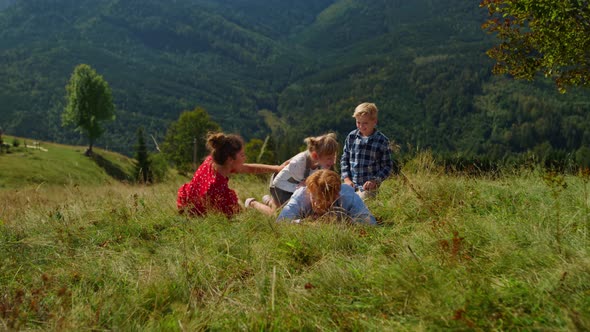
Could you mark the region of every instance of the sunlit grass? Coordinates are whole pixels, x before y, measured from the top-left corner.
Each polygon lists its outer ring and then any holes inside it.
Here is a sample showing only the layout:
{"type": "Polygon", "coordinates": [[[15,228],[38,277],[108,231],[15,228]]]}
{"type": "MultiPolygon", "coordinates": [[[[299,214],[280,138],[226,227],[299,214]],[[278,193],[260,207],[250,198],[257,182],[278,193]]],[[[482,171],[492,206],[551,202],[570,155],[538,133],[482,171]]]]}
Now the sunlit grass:
{"type": "MultiPolygon", "coordinates": [[[[18,138],[4,135],[3,139],[8,145],[15,139],[20,143],[18,147],[11,147],[8,153],[0,153],[0,189],[15,188],[32,185],[39,186],[60,184],[65,185],[96,184],[113,183],[113,179],[104,168],[99,166],[93,159],[84,156],[85,147],[64,145],[53,143],[35,141],[28,139],[18,138]]],[[[97,155],[101,156],[122,173],[127,173],[129,180],[135,166],[130,159],[119,154],[96,148],[95,151],[97,155]]]]}
{"type": "MultiPolygon", "coordinates": [[[[203,218],[186,218],[175,213],[175,197],[181,180],[147,187],[115,183],[102,186],[45,186],[0,191],[0,322],[0,329],[113,330],[396,330],[587,330],[590,326],[590,265],[587,206],[582,177],[566,176],[567,187],[556,197],[537,171],[504,174],[497,178],[448,176],[424,162],[428,157],[403,169],[403,175],[385,182],[377,198],[368,204],[383,226],[372,227],[308,222],[300,225],[281,223],[248,209],[230,221],[216,214],[203,218]],[[563,230],[558,243],[555,233],[556,205],[563,230]]],[[[243,198],[265,194],[267,179],[239,175],[229,182],[243,198]]]]}

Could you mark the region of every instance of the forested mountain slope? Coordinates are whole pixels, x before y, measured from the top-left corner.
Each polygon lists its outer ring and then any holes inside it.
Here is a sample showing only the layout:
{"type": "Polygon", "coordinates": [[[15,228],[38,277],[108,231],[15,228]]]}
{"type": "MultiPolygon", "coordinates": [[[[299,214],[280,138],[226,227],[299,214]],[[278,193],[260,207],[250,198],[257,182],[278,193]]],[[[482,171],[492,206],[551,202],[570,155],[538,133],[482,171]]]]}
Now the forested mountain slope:
{"type": "MultiPolygon", "coordinates": [[[[74,137],[60,137],[59,114],[63,108],[64,87],[75,65],[79,63],[88,63],[104,76],[111,86],[119,113],[117,122],[112,125],[111,133],[123,138],[133,131],[132,124],[143,123],[152,130],[163,131],[170,120],[176,119],[180,112],[198,105],[207,108],[216,120],[231,128],[232,123],[257,122],[251,112],[256,106],[254,91],[266,92],[270,89],[265,74],[276,56],[284,51],[278,43],[262,35],[244,28],[217,14],[206,10],[187,1],[177,1],[171,5],[164,1],[78,1],[75,5],[69,1],[23,1],[3,11],[0,19],[2,76],[10,78],[1,88],[3,104],[1,111],[6,127],[18,134],[26,133],[68,140],[74,137]],[[48,119],[41,128],[35,119],[40,117],[48,119]],[[235,122],[226,122],[231,115],[235,122]]],[[[125,149],[124,145],[115,148],[125,149]]]]}
{"type": "Polygon", "coordinates": [[[332,130],[342,135],[355,127],[351,114],[355,105],[367,100],[376,102],[382,111],[379,122],[380,128],[405,149],[431,148],[437,153],[497,159],[531,150],[544,157],[583,156],[590,139],[590,118],[586,115],[590,100],[587,91],[572,91],[565,95],[558,94],[550,82],[520,83],[490,74],[492,62],[484,53],[493,41],[479,27],[487,15],[476,2],[453,0],[444,2],[427,0],[323,0],[283,1],[241,0],[53,1],[30,0],[16,2],[0,11],[0,77],[8,78],[0,81],[0,126],[12,134],[79,144],[81,138],[60,127],[59,117],[64,105],[65,86],[74,67],[86,62],[103,75],[112,87],[118,115],[98,145],[129,153],[134,143],[136,127],[143,125],[149,133],[161,138],[167,126],[181,112],[201,105],[227,131],[239,132],[247,138],[260,137],[273,133],[279,158],[285,157],[300,145],[304,136],[332,130]]]}
{"type": "Polygon", "coordinates": [[[9,6],[14,3],[15,0],[0,0],[0,10],[1,10],[9,6]]]}

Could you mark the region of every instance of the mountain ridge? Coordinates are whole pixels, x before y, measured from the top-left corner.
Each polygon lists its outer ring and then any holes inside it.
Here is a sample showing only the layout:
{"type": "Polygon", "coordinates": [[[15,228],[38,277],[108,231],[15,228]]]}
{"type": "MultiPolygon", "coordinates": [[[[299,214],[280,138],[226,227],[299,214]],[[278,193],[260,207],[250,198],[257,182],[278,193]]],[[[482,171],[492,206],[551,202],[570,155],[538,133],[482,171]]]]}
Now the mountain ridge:
{"type": "Polygon", "coordinates": [[[560,109],[558,119],[580,117],[571,100],[584,104],[589,100],[581,90],[561,97],[548,82],[526,84],[491,75],[492,62],[484,52],[494,41],[479,28],[487,14],[476,5],[454,0],[444,4],[423,0],[413,2],[372,0],[307,0],[291,3],[245,0],[115,1],[48,2],[32,0],[15,2],[0,12],[0,75],[9,79],[0,85],[0,126],[14,134],[83,145],[83,138],[60,127],[59,117],[64,105],[65,86],[75,65],[85,62],[97,70],[111,85],[118,112],[117,121],[107,125],[107,134],[96,143],[128,154],[133,145],[135,127],[142,125],[157,138],[162,138],[169,123],[185,110],[201,106],[227,131],[238,132],[246,138],[263,138],[271,132],[281,141],[278,156],[285,157],[299,146],[303,137],[333,130],[342,136],[355,126],[350,117],[355,104],[368,100],[376,102],[381,109],[380,128],[402,145],[432,149],[436,152],[499,157],[533,150],[546,142],[554,151],[575,152],[589,140],[590,119],[556,121],[554,131],[542,129],[537,118],[555,116],[551,108],[560,109]],[[493,94],[506,93],[507,102],[497,104],[495,112],[505,118],[494,131],[488,123],[494,119],[477,101],[490,90],[493,94]],[[522,100],[547,93],[558,102],[554,105],[539,98],[537,107],[543,109],[536,118],[528,118],[522,100]],[[284,128],[272,128],[258,112],[269,110],[289,125],[284,128]],[[565,143],[570,132],[583,133],[565,143]],[[503,110],[503,103],[514,109],[512,114],[503,110]],[[528,133],[519,118],[527,118],[528,133]],[[516,139],[524,131],[528,137],[524,140],[516,139]],[[504,89],[485,89],[499,84],[504,89]]]}

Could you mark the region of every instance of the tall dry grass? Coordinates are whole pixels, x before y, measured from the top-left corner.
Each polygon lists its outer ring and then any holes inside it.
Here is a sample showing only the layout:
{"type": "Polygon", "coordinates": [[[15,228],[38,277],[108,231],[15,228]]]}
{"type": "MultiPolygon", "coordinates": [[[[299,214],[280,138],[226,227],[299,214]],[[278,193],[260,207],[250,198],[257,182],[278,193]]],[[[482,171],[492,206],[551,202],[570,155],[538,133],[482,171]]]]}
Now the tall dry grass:
{"type": "MultiPolygon", "coordinates": [[[[564,176],[566,187],[556,196],[538,169],[509,172],[493,178],[452,176],[437,168],[430,155],[424,153],[402,167],[403,175],[385,181],[377,198],[368,204],[382,225],[375,227],[309,222],[298,225],[280,223],[249,209],[230,221],[217,214],[195,219],[177,215],[174,206],[178,182],[145,187],[118,184],[101,187],[46,186],[0,192],[0,329],[95,330],[397,330],[544,330],[561,331],[590,329],[590,274],[587,181],[578,176],[564,176]],[[556,221],[560,230],[556,238],[556,221]]],[[[267,179],[243,176],[232,179],[231,184],[242,198],[264,194],[267,179]]]]}

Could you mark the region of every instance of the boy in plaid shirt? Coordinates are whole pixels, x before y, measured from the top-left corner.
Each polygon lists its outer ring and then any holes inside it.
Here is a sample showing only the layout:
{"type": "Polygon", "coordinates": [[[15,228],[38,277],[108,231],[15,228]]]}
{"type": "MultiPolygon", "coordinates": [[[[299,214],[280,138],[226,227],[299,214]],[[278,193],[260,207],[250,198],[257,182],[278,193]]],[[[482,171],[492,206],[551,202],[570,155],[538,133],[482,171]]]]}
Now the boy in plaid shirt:
{"type": "Polygon", "coordinates": [[[374,103],[362,103],[356,107],[353,116],[356,120],[357,129],[350,132],[345,141],[343,154],[341,158],[341,177],[345,184],[352,186],[356,190],[358,195],[363,199],[374,196],[379,185],[391,174],[393,167],[393,163],[389,143],[389,139],[378,130],[376,130],[378,109],[374,103]]]}

